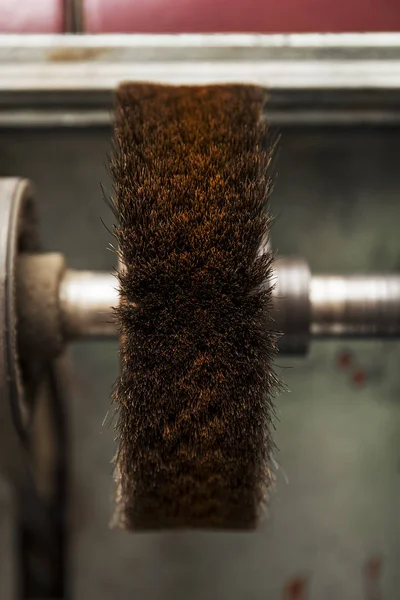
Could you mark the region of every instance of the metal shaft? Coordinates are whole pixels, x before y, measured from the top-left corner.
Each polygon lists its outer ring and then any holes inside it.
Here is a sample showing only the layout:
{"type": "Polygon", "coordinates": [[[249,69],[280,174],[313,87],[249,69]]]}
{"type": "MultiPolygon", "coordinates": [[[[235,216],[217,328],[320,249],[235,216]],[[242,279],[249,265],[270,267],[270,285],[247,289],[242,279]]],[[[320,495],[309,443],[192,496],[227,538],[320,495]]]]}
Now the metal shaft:
{"type": "Polygon", "coordinates": [[[60,284],[59,297],[61,317],[65,337],[69,340],[98,337],[111,337],[116,335],[116,327],[113,310],[119,303],[118,281],[112,274],[100,272],[82,271],[67,269],[60,284]]]}
{"type": "MultiPolygon", "coordinates": [[[[332,337],[400,337],[400,275],[382,276],[367,275],[363,276],[311,276],[306,263],[300,259],[283,258],[276,261],[276,274],[273,283],[276,328],[284,333],[282,347],[285,352],[304,353],[311,338],[332,337]]],[[[116,326],[112,307],[118,306],[119,298],[117,279],[112,274],[83,271],[67,270],[60,284],[60,305],[64,334],[67,340],[100,337],[111,337],[116,335],[116,326]]]]}
{"type": "Polygon", "coordinates": [[[400,332],[400,276],[396,275],[385,276],[375,275],[368,276],[313,276],[310,283],[311,327],[311,336],[316,337],[385,337],[398,336],[400,332]]]}

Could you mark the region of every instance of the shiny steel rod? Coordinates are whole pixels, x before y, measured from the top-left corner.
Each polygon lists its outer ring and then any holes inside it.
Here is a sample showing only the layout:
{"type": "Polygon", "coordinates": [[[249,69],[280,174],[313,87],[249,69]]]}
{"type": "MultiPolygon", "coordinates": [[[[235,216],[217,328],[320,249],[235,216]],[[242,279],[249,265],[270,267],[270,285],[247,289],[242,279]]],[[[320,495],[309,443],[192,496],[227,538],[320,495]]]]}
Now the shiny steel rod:
{"type": "Polygon", "coordinates": [[[117,332],[113,309],[118,306],[119,300],[118,282],[116,277],[110,273],[67,269],[60,283],[59,294],[61,321],[65,337],[69,340],[73,340],[85,338],[108,337],[116,336],[117,332]]]}
{"type": "Polygon", "coordinates": [[[310,281],[311,333],[312,337],[389,337],[398,336],[400,332],[400,275],[369,275],[367,276],[313,276],[310,281]]]}
{"type": "MultiPolygon", "coordinates": [[[[311,276],[300,259],[281,259],[277,261],[273,293],[277,328],[287,336],[298,334],[299,330],[313,338],[328,338],[343,337],[358,338],[371,337],[380,338],[400,336],[400,275],[391,275],[335,276],[325,275],[311,276]]],[[[116,335],[116,326],[113,309],[119,302],[118,282],[113,274],[73,270],[67,269],[60,285],[60,310],[64,333],[67,340],[100,337],[112,337],[116,335]]]]}

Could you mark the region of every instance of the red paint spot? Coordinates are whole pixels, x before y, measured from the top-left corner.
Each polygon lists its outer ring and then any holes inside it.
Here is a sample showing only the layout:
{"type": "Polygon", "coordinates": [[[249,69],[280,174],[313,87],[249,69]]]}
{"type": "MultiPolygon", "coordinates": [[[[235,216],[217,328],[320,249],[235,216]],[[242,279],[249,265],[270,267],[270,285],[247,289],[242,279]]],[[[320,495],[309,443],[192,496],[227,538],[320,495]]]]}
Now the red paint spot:
{"type": "Polygon", "coordinates": [[[284,590],[283,600],[306,600],[306,587],[307,583],[306,578],[302,577],[297,577],[292,579],[285,585],[284,590]]]}
{"type": "Polygon", "coordinates": [[[353,382],[357,385],[360,386],[364,385],[367,379],[367,375],[366,371],[362,369],[357,369],[354,373],[352,377],[353,382]]]}
{"type": "Polygon", "coordinates": [[[370,580],[375,581],[379,580],[381,574],[382,566],[382,562],[381,558],[377,557],[372,557],[367,561],[365,569],[367,575],[370,580]]]}
{"type": "Polygon", "coordinates": [[[364,566],[364,578],[365,584],[366,600],[382,600],[381,584],[380,580],[381,580],[383,561],[380,557],[372,557],[367,560],[364,566]]]}
{"type": "Polygon", "coordinates": [[[347,370],[352,366],[353,361],[353,357],[351,353],[347,351],[342,351],[337,357],[337,362],[338,366],[342,369],[347,370]]]}

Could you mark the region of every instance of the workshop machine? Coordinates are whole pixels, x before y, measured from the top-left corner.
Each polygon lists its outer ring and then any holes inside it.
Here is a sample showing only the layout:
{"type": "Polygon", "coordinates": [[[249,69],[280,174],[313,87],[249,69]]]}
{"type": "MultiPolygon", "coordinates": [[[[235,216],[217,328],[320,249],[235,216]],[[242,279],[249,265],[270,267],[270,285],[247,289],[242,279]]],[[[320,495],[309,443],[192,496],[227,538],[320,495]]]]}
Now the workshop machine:
{"type": "Polygon", "coordinates": [[[310,572],[316,598],[362,598],[362,564],[372,553],[385,554],[384,598],[396,598],[400,583],[395,564],[400,548],[398,457],[400,423],[397,339],[400,333],[399,191],[400,121],[400,34],[201,35],[18,35],[0,36],[0,463],[3,479],[0,507],[0,575],[2,600],[44,598],[152,598],[278,597],[285,582],[297,573],[310,572]],[[120,81],[150,81],[174,84],[236,82],[260,84],[269,90],[265,118],[280,131],[281,139],[272,209],[277,218],[269,244],[276,250],[274,300],[275,318],[283,334],[278,361],[282,374],[292,393],[277,400],[280,421],[277,505],[272,508],[271,522],[261,534],[193,534],[137,536],[110,530],[113,441],[110,392],[118,371],[117,334],[113,309],[119,301],[115,256],[108,252],[112,215],[104,199],[110,196],[107,166],[113,117],[113,90],[120,81]]]}

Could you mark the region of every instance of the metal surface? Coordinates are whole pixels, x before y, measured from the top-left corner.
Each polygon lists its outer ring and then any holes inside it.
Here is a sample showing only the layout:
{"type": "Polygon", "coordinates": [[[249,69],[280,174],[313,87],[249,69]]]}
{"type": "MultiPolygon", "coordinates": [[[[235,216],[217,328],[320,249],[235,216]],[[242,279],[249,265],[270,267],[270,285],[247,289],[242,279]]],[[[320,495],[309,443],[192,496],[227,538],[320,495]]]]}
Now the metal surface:
{"type": "Polygon", "coordinates": [[[311,329],[312,335],[316,337],[328,337],[332,336],[345,337],[385,337],[398,336],[400,331],[400,275],[388,276],[371,275],[369,276],[320,276],[312,278],[310,286],[310,295],[312,322],[311,329]]]}
{"type": "Polygon", "coordinates": [[[310,341],[311,308],[309,294],[311,275],[308,263],[299,257],[279,258],[275,261],[275,271],[276,275],[274,279],[273,298],[275,315],[276,329],[284,333],[283,337],[279,341],[280,352],[291,354],[303,354],[307,352],[310,341]]]}
{"type": "Polygon", "coordinates": [[[317,60],[327,62],[334,60],[389,60],[399,60],[400,33],[332,33],[243,34],[232,33],[220,34],[162,34],[54,35],[0,35],[0,62],[4,63],[11,62],[31,64],[42,64],[54,62],[79,62],[83,61],[99,63],[122,62],[181,62],[185,60],[204,61],[231,61],[298,60],[317,60]]]}
{"type": "Polygon", "coordinates": [[[0,347],[0,471],[17,486],[25,485],[29,477],[26,462],[25,438],[31,412],[31,406],[25,394],[17,347],[17,321],[15,291],[15,276],[17,256],[20,249],[37,250],[37,242],[34,232],[33,221],[32,190],[26,181],[10,178],[0,179],[0,347]]]}
{"type": "Polygon", "coordinates": [[[116,326],[112,309],[119,304],[119,297],[116,277],[110,274],[86,271],[68,270],[61,282],[59,294],[60,301],[61,319],[64,334],[69,341],[76,339],[95,337],[108,337],[116,335],[116,326]]]}
{"type": "Polygon", "coordinates": [[[17,567],[17,557],[15,552],[9,552],[14,545],[15,541],[15,500],[14,491],[10,485],[2,478],[0,478],[0,578],[2,589],[2,597],[6,600],[15,600],[16,596],[16,582],[18,574],[17,567]]]}
{"type": "Polygon", "coordinates": [[[13,487],[15,507],[15,532],[18,536],[18,546],[9,550],[16,552],[18,547],[17,597],[22,600],[62,597],[65,571],[64,533],[65,523],[65,436],[60,365],[44,359],[42,355],[32,352],[28,358],[21,355],[18,342],[19,318],[17,299],[18,288],[17,267],[21,253],[39,251],[39,243],[36,226],[32,187],[27,180],[14,178],[0,178],[0,474],[13,487]]]}
{"type": "MultiPolygon", "coordinates": [[[[284,109],[270,107],[266,111],[265,116],[272,125],[281,126],[287,125],[312,126],[330,125],[335,126],[387,126],[400,125],[400,100],[393,105],[367,108],[356,103],[352,107],[340,109],[319,106],[300,109],[294,105],[288,106],[284,109]]],[[[113,122],[113,117],[110,98],[109,108],[99,109],[88,107],[75,108],[71,105],[60,106],[56,109],[34,108],[12,108],[0,109],[0,128],[35,128],[50,129],[56,127],[75,128],[98,127],[109,127],[113,122]]],[[[351,98],[346,100],[346,104],[351,104],[351,98]]]]}
{"type": "Polygon", "coordinates": [[[172,84],[192,84],[234,82],[258,84],[267,87],[269,100],[266,106],[266,116],[272,123],[283,124],[295,123],[302,124],[391,124],[400,122],[400,34],[375,34],[205,35],[130,35],[0,36],[0,125],[5,127],[26,126],[86,126],[109,125],[112,119],[113,91],[121,81],[149,81],[172,84]]]}
{"type": "Polygon", "coordinates": [[[29,362],[33,356],[44,361],[53,359],[63,351],[65,345],[61,322],[59,304],[59,292],[60,282],[65,270],[65,261],[62,255],[54,253],[40,254],[23,253],[19,255],[16,266],[16,307],[18,317],[17,326],[18,349],[21,360],[29,362]]]}
{"type": "MultiPolygon", "coordinates": [[[[45,91],[112,91],[121,81],[148,82],[176,85],[194,85],[231,83],[256,84],[272,90],[301,90],[312,89],[324,91],[335,90],[399,90],[400,59],[384,60],[375,59],[359,61],[349,59],[319,60],[276,60],[259,57],[255,59],[225,60],[210,56],[208,59],[177,60],[164,58],[158,53],[154,59],[140,62],[118,60],[118,56],[109,62],[90,60],[90,52],[82,52],[83,59],[79,60],[79,48],[69,55],[67,50],[60,49],[60,59],[55,48],[54,53],[46,62],[37,64],[30,61],[24,64],[12,61],[8,64],[2,63],[0,67],[1,81],[0,90],[8,92],[45,91]]],[[[183,56],[188,48],[181,46],[180,50],[183,56]]],[[[93,54],[102,53],[95,48],[93,54]]]]}

